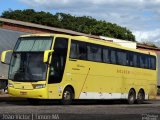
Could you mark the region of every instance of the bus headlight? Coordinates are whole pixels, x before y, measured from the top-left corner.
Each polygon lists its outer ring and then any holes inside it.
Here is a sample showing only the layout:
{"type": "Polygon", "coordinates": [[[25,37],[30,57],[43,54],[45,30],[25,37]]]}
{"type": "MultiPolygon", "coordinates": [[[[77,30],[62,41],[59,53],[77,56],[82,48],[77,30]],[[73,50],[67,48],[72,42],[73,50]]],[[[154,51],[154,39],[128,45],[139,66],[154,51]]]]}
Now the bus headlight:
{"type": "Polygon", "coordinates": [[[33,87],[35,89],[45,88],[46,85],[44,84],[34,84],[33,87]]]}
{"type": "Polygon", "coordinates": [[[8,87],[13,87],[15,86],[11,83],[8,83],[8,87]]]}

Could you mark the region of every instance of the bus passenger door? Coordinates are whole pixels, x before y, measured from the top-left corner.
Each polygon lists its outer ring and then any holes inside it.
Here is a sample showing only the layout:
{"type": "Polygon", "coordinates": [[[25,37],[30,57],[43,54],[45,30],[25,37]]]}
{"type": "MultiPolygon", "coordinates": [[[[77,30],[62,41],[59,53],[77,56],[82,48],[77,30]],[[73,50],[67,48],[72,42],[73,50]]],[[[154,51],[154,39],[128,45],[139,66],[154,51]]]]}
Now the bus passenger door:
{"type": "Polygon", "coordinates": [[[52,55],[52,58],[50,66],[50,71],[48,79],[48,88],[49,98],[51,99],[55,98],[56,99],[60,98],[58,87],[59,87],[61,82],[62,82],[64,72],[66,61],[67,52],[68,44],[68,39],[64,38],[56,38],[55,41],[54,47],[54,51],[52,55]]]}

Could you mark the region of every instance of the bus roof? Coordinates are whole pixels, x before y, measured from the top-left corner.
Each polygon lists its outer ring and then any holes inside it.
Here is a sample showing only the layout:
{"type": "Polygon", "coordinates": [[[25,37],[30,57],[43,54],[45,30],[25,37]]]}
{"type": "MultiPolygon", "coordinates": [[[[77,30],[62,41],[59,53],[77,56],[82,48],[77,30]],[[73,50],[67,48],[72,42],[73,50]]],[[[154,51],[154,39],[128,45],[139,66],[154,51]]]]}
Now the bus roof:
{"type": "Polygon", "coordinates": [[[88,42],[97,44],[101,45],[108,46],[121,49],[130,51],[142,53],[150,55],[155,55],[156,57],[156,53],[148,50],[149,51],[137,50],[139,49],[128,48],[112,42],[101,39],[99,39],[83,36],[75,36],[63,34],[54,34],[43,33],[39,34],[33,34],[23,35],[19,37],[41,37],[39,36],[44,37],[50,37],[48,36],[53,37],[53,36],[58,37],[65,37],[80,41],[88,42]]]}

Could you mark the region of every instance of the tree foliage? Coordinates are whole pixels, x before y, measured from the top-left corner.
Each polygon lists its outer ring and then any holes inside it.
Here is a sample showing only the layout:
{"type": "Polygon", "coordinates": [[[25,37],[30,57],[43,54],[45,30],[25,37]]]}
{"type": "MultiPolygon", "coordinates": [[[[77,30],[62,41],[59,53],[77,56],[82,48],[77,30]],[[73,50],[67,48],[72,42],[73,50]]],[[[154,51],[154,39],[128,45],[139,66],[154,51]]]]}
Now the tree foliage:
{"type": "Polygon", "coordinates": [[[48,26],[63,28],[73,30],[75,31],[84,33],[89,34],[103,36],[111,37],[121,39],[132,41],[135,41],[135,37],[132,33],[131,31],[124,27],[118,26],[117,24],[113,24],[105,21],[99,21],[91,17],[87,16],[78,17],[63,13],[57,13],[54,15],[48,12],[42,12],[44,11],[38,12],[34,11],[36,10],[31,9],[27,9],[25,10],[16,10],[12,11],[12,10],[5,11],[3,12],[1,17],[11,19],[29,22],[40,24],[48,26]]]}

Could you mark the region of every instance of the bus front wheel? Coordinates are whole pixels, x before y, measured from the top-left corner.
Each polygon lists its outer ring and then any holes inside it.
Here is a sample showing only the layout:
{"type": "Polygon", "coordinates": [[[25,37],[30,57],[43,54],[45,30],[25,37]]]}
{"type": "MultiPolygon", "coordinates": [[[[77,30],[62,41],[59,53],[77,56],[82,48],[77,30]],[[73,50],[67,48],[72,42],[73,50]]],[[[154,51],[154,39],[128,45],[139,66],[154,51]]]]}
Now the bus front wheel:
{"type": "Polygon", "coordinates": [[[65,88],[63,94],[61,102],[63,105],[68,105],[72,103],[73,98],[74,94],[71,88],[70,87],[66,87],[68,88],[65,88]]]}
{"type": "Polygon", "coordinates": [[[136,98],[136,94],[134,90],[132,89],[131,89],[128,94],[128,104],[134,104],[136,98]]]}

